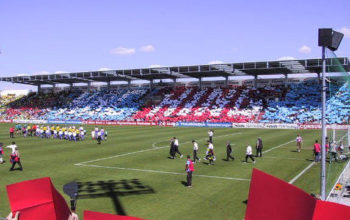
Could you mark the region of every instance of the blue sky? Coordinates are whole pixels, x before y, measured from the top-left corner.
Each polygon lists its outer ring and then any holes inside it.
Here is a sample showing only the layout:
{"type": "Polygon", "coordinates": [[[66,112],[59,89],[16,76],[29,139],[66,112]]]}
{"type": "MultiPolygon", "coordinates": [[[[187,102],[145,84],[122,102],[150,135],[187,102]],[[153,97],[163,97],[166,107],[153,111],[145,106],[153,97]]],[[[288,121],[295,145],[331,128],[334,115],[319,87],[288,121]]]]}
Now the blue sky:
{"type": "MultiPolygon", "coordinates": [[[[149,0],[145,1],[139,0],[120,1],[116,0],[62,0],[58,1],[30,0],[0,0],[0,76],[13,76],[18,74],[53,73],[60,71],[66,72],[96,70],[103,68],[117,69],[145,67],[152,65],[160,65],[164,66],[206,64],[212,61],[232,62],[273,60],[288,56],[298,58],[309,58],[320,57],[320,49],[317,45],[317,30],[321,27],[330,27],[346,33],[337,55],[350,57],[350,0],[273,1],[227,0],[206,1],[190,0],[163,1],[149,0]]],[[[17,89],[26,87],[1,82],[0,89],[17,89]]]]}

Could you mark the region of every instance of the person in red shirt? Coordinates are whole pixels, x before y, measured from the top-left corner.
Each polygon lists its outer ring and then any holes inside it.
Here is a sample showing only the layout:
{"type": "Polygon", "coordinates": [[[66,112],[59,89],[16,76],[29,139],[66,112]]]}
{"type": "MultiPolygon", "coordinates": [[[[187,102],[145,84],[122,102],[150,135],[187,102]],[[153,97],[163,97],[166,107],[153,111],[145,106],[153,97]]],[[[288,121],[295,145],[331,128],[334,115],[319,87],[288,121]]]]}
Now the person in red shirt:
{"type": "Polygon", "coordinates": [[[10,134],[10,138],[14,138],[14,135],[15,129],[12,125],[12,128],[11,126],[9,130],[10,134]]]}
{"type": "Polygon", "coordinates": [[[314,152],[315,158],[315,162],[319,162],[320,161],[321,147],[319,143],[318,144],[318,140],[316,140],[314,146],[314,152]]]}
{"type": "Polygon", "coordinates": [[[187,173],[187,187],[192,187],[192,173],[194,170],[194,164],[192,160],[191,159],[190,154],[189,156],[188,154],[187,159],[185,170],[187,173]]]}

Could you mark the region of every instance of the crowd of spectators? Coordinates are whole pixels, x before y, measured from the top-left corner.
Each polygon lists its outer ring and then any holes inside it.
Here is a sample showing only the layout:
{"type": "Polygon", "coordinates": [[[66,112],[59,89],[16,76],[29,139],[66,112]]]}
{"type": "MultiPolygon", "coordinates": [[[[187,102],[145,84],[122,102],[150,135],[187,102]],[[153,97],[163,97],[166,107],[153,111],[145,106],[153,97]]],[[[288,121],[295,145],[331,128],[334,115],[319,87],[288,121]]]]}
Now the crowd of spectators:
{"type": "MultiPolygon", "coordinates": [[[[195,87],[169,87],[151,90],[147,88],[125,89],[104,89],[92,92],[83,92],[79,90],[47,94],[33,94],[23,97],[2,97],[0,102],[4,108],[0,111],[0,119],[33,119],[56,120],[102,120],[115,121],[122,120],[164,122],[188,121],[199,122],[207,121],[214,122],[263,122],[296,123],[321,122],[321,100],[320,95],[321,87],[318,80],[309,80],[301,83],[284,86],[267,86],[257,89],[244,86],[223,88],[219,87],[214,88],[208,87],[203,88],[195,87]],[[152,97],[159,97],[158,105],[153,103],[152,97]]],[[[349,122],[350,108],[350,89],[348,83],[338,85],[334,83],[329,85],[330,91],[327,95],[327,115],[328,123],[336,123],[340,124],[349,122]]]]}

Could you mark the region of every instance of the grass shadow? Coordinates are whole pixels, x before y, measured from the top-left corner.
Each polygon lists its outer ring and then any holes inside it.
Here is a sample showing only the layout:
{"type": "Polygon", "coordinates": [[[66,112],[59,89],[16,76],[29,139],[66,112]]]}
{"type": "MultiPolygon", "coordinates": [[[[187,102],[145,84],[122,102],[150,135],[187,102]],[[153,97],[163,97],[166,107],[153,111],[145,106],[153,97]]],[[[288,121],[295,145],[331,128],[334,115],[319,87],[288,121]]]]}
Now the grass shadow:
{"type": "Polygon", "coordinates": [[[141,183],[139,179],[132,179],[130,180],[122,180],[118,181],[110,180],[106,181],[88,182],[77,182],[78,186],[78,199],[89,199],[105,197],[110,197],[114,205],[115,210],[118,215],[127,215],[127,214],[119,199],[120,195],[121,196],[148,194],[156,193],[152,188],[141,183]]]}

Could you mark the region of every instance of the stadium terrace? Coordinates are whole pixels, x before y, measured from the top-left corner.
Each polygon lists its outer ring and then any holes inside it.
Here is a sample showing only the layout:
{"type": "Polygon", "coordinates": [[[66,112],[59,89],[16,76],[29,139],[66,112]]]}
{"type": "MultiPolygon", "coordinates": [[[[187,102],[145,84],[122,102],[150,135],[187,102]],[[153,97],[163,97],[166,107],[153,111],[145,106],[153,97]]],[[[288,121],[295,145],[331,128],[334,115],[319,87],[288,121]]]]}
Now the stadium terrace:
{"type": "MultiPolygon", "coordinates": [[[[121,70],[100,71],[26,76],[6,77],[0,78],[1,81],[34,85],[38,86],[38,93],[32,93],[27,96],[15,96],[10,94],[1,98],[2,107],[0,116],[0,120],[31,120],[68,121],[127,121],[161,123],[192,122],[268,123],[302,123],[319,122],[321,118],[321,105],[320,94],[321,86],[317,77],[312,78],[296,79],[295,74],[299,77],[306,74],[315,73],[320,75],[322,65],[320,59],[308,59],[304,60],[291,60],[203,65],[121,70]],[[107,84],[97,88],[92,86],[93,81],[107,84]],[[149,84],[134,84],[138,80],[147,80],[149,84]],[[67,88],[56,87],[56,84],[70,84],[67,88]],[[87,86],[73,87],[73,84],[86,83],[87,86]],[[238,80],[234,77],[250,77],[249,80],[238,80]],[[124,84],[110,84],[115,81],[124,82],[124,84]],[[271,80],[260,79],[267,75],[271,80]],[[53,87],[41,87],[48,84],[53,87]],[[278,74],[285,77],[278,79],[278,74]]],[[[348,83],[340,80],[336,77],[338,72],[350,72],[350,66],[348,58],[329,58],[327,62],[327,69],[330,77],[329,86],[333,94],[327,101],[327,115],[328,123],[344,124],[349,122],[350,109],[348,83]]]]}

